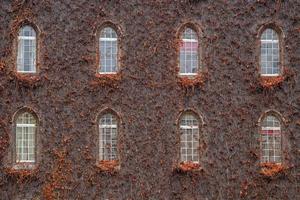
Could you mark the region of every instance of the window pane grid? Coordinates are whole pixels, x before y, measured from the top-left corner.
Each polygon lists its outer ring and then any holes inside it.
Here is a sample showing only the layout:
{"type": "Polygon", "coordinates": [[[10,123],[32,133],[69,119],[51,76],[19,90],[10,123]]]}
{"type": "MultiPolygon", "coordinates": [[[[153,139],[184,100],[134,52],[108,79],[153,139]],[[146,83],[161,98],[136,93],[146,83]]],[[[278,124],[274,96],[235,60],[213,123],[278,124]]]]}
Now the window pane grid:
{"type": "Polygon", "coordinates": [[[35,162],[35,139],[36,125],[36,121],[34,117],[30,114],[28,113],[24,113],[18,117],[16,127],[16,162],[35,162]]]}
{"type": "Polygon", "coordinates": [[[281,137],[280,122],[276,117],[272,116],[267,116],[264,120],[262,124],[261,137],[262,157],[261,163],[262,162],[282,163],[281,162],[281,137]]]}
{"type": "Polygon", "coordinates": [[[198,69],[198,65],[199,59],[198,57],[199,53],[198,42],[198,38],[196,32],[189,28],[186,28],[182,36],[180,50],[180,59],[179,57],[180,63],[180,74],[196,74],[198,69]]]}
{"type": "Polygon", "coordinates": [[[199,128],[197,119],[192,115],[190,114],[185,114],[182,118],[180,122],[181,140],[181,148],[180,153],[181,161],[185,162],[187,161],[198,162],[199,160],[199,128]]]}
{"type": "Polygon", "coordinates": [[[266,29],[263,33],[261,37],[261,64],[261,74],[264,75],[277,75],[280,73],[279,64],[280,60],[279,49],[279,41],[277,33],[274,30],[270,29],[266,29]]]}
{"type": "Polygon", "coordinates": [[[18,72],[27,73],[35,73],[36,71],[36,34],[33,28],[29,26],[26,26],[22,27],[19,33],[18,42],[18,47],[17,66],[17,70],[18,72]]]}
{"type": "Polygon", "coordinates": [[[118,66],[118,46],[117,35],[115,31],[111,28],[110,27],[106,27],[101,31],[99,43],[100,49],[100,73],[116,73],[118,66]]]}
{"type": "Polygon", "coordinates": [[[116,117],[111,114],[106,114],[100,119],[99,128],[100,133],[99,148],[99,154],[100,160],[117,160],[117,121],[116,117]]]}

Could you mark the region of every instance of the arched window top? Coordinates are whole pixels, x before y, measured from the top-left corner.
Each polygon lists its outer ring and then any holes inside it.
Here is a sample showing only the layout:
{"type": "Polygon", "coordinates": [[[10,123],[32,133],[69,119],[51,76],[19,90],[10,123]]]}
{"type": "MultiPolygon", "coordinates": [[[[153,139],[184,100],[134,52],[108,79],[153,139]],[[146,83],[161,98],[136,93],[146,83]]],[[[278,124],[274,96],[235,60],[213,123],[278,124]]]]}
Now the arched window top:
{"type": "Polygon", "coordinates": [[[260,58],[261,70],[261,75],[266,76],[276,76],[280,74],[280,49],[279,36],[277,32],[274,29],[270,28],[266,28],[262,33],[260,38],[261,44],[261,54],[260,58]]]}
{"type": "Polygon", "coordinates": [[[276,40],[274,41],[279,40],[278,34],[277,33],[274,29],[270,28],[266,28],[263,32],[261,36],[261,39],[264,40],[273,40],[271,41],[276,40]]]}
{"type": "Polygon", "coordinates": [[[36,119],[35,116],[28,112],[24,112],[20,114],[17,118],[16,123],[19,124],[31,124],[36,125],[37,121],[36,123],[36,119]]]}
{"type": "Polygon", "coordinates": [[[118,62],[118,56],[119,58],[118,51],[118,36],[116,31],[111,27],[107,26],[102,29],[100,33],[99,49],[100,55],[100,62],[99,73],[108,74],[117,72],[119,63],[118,62]]]}
{"type": "Polygon", "coordinates": [[[118,133],[118,117],[112,113],[105,113],[100,117],[99,122],[99,160],[102,161],[111,161],[118,160],[118,151],[117,147],[118,133]]]}
{"type": "Polygon", "coordinates": [[[187,39],[195,40],[197,41],[198,40],[198,36],[196,32],[193,28],[187,27],[186,27],[183,32],[183,37],[182,35],[183,39],[189,40],[187,39]]]}
{"type": "Polygon", "coordinates": [[[101,30],[100,38],[104,40],[105,39],[117,39],[117,33],[112,27],[108,26],[104,28],[101,30]]]}
{"type": "Polygon", "coordinates": [[[276,128],[280,130],[281,124],[280,126],[280,121],[276,116],[272,115],[268,115],[263,119],[262,124],[262,128],[264,129],[271,128],[273,128],[271,129],[276,128]]]}
{"type": "Polygon", "coordinates": [[[185,112],[187,113],[183,113],[181,117],[179,122],[180,134],[180,162],[189,162],[198,163],[199,161],[199,132],[199,121],[197,117],[192,113],[190,112],[185,112]]]}
{"type": "Polygon", "coordinates": [[[26,25],[22,27],[21,27],[19,31],[18,42],[17,66],[17,71],[21,73],[36,73],[36,32],[33,27],[29,26],[30,25],[26,25]]]}
{"type": "Polygon", "coordinates": [[[102,115],[99,122],[101,127],[101,125],[105,126],[109,125],[110,126],[117,126],[117,118],[114,114],[110,113],[105,113],[107,114],[102,115]]]}
{"type": "Polygon", "coordinates": [[[180,75],[196,75],[199,69],[199,48],[198,35],[196,31],[190,27],[185,27],[180,37],[181,37],[180,53],[179,57],[180,65],[180,75]]]}
{"type": "Polygon", "coordinates": [[[195,127],[197,126],[198,128],[199,124],[198,118],[196,118],[195,114],[190,112],[185,112],[187,113],[183,113],[180,119],[180,126],[188,126],[195,127]]]}
{"type": "MultiPolygon", "coordinates": [[[[32,26],[26,25],[22,27],[21,27],[19,31],[19,37],[36,37],[36,32],[35,30],[32,26]]],[[[36,38],[31,38],[34,39],[36,38]]]]}
{"type": "Polygon", "coordinates": [[[263,120],[261,126],[261,141],[260,139],[261,145],[261,162],[264,163],[281,163],[282,161],[282,152],[281,125],[280,121],[276,116],[272,115],[268,115],[263,118],[263,120]]]}
{"type": "Polygon", "coordinates": [[[36,138],[37,120],[34,115],[30,113],[25,111],[17,115],[15,128],[16,150],[16,163],[34,163],[36,158],[36,138]]]}

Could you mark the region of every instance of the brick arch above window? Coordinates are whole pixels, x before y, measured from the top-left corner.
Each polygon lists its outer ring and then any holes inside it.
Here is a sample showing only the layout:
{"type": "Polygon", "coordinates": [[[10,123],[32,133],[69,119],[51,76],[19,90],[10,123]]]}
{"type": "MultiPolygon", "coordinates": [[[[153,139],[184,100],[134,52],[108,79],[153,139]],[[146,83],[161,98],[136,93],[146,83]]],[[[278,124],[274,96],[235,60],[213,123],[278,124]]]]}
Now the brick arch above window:
{"type": "Polygon", "coordinates": [[[206,125],[206,123],[204,119],[204,117],[202,113],[203,112],[201,112],[196,109],[190,108],[186,108],[188,109],[181,110],[177,116],[176,123],[177,124],[181,123],[180,122],[180,120],[183,114],[186,113],[190,113],[194,115],[199,121],[199,124],[202,128],[202,126],[206,125]]]}
{"type": "Polygon", "coordinates": [[[278,111],[274,109],[267,109],[269,110],[265,110],[259,117],[258,121],[258,125],[261,126],[261,124],[264,118],[268,115],[273,115],[277,117],[279,119],[280,119],[282,124],[285,125],[286,125],[287,121],[287,119],[278,111]]]}

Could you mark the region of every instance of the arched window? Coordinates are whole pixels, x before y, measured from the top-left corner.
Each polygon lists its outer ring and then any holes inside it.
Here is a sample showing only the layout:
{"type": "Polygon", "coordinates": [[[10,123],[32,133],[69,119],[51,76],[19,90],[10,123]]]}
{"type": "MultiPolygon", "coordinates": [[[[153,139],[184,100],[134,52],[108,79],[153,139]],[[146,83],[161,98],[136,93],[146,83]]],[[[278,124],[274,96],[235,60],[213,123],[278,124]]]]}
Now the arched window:
{"type": "Polygon", "coordinates": [[[16,133],[15,132],[16,144],[16,163],[33,163],[35,162],[36,146],[36,137],[37,121],[35,117],[31,114],[28,112],[24,112],[17,116],[16,121],[15,129],[16,133]]]}
{"type": "Polygon", "coordinates": [[[183,162],[193,162],[198,163],[199,161],[199,122],[195,115],[193,113],[187,112],[188,113],[184,113],[181,117],[179,127],[180,125],[180,145],[181,143],[180,152],[180,161],[183,162]]]}
{"type": "Polygon", "coordinates": [[[281,148],[282,144],[281,141],[281,126],[280,122],[278,118],[272,115],[268,115],[263,119],[261,129],[261,162],[264,163],[281,163],[282,161],[282,155],[281,148]]]}
{"type": "Polygon", "coordinates": [[[99,73],[116,73],[118,69],[118,37],[116,32],[113,28],[109,27],[104,27],[100,33],[99,46],[100,58],[100,62],[99,73]]]}
{"type": "Polygon", "coordinates": [[[109,113],[102,115],[99,121],[99,159],[100,161],[105,160],[118,160],[117,137],[118,139],[118,118],[113,114],[109,113]]]}
{"type": "Polygon", "coordinates": [[[270,28],[268,28],[262,33],[261,38],[261,54],[260,59],[261,71],[261,75],[266,76],[276,76],[280,74],[280,56],[279,37],[277,33],[277,32],[270,28]]]}
{"type": "Polygon", "coordinates": [[[179,70],[180,75],[196,75],[198,71],[199,65],[199,51],[198,36],[196,32],[192,29],[187,27],[188,28],[185,28],[181,36],[181,42],[179,59],[180,63],[180,72],[179,70]]]}
{"type": "Polygon", "coordinates": [[[26,25],[27,26],[24,26],[19,30],[18,43],[17,66],[17,71],[21,73],[35,73],[36,71],[36,33],[34,29],[30,26],[26,25]]]}

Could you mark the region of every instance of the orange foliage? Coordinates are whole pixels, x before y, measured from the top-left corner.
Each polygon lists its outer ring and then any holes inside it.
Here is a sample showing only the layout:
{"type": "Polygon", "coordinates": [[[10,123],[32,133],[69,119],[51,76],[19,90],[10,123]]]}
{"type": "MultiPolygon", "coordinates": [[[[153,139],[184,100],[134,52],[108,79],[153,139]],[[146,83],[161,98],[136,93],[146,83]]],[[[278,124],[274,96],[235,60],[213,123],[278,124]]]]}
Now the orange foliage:
{"type": "Polygon", "coordinates": [[[44,188],[43,186],[43,197],[47,200],[54,200],[55,198],[54,192],[53,194],[54,189],[51,184],[47,184],[44,188]]]}
{"type": "Polygon", "coordinates": [[[57,161],[54,168],[50,174],[49,177],[49,181],[43,188],[43,195],[44,199],[48,200],[52,200],[57,199],[56,196],[56,191],[66,189],[66,185],[67,183],[70,179],[72,168],[71,170],[71,165],[70,161],[67,161],[66,158],[67,152],[64,150],[61,151],[55,150],[53,152],[56,157],[56,161],[57,161]]]}
{"type": "Polygon", "coordinates": [[[32,86],[38,84],[36,83],[40,81],[40,77],[35,75],[26,74],[22,74],[15,72],[14,71],[13,75],[17,81],[22,82],[23,85],[29,85],[27,86],[31,85],[32,86]]]}
{"type": "Polygon", "coordinates": [[[261,83],[262,87],[267,88],[271,88],[278,85],[284,81],[285,77],[283,76],[266,77],[261,76],[263,77],[260,77],[260,85],[261,83]]]}
{"type": "Polygon", "coordinates": [[[121,74],[117,73],[118,74],[101,74],[97,73],[96,75],[96,79],[91,82],[90,85],[94,87],[97,87],[98,85],[102,86],[106,86],[107,85],[113,87],[117,87],[118,83],[121,79],[121,74]]]}
{"type": "Polygon", "coordinates": [[[240,197],[244,198],[248,193],[248,191],[249,183],[246,181],[244,181],[241,186],[240,195],[240,197]]]}
{"type": "MultiPolygon", "coordinates": [[[[25,8],[18,16],[17,14],[13,21],[11,27],[11,31],[10,33],[13,38],[18,32],[20,27],[24,22],[28,22],[29,21],[23,19],[34,19],[34,15],[31,9],[27,8],[25,8]]],[[[13,10],[16,10],[23,6],[24,5],[19,4],[15,4],[14,6],[13,4],[13,10]]]]}
{"type": "Polygon", "coordinates": [[[10,175],[8,176],[13,176],[17,178],[17,180],[19,183],[23,182],[27,179],[32,177],[36,174],[37,170],[37,168],[33,169],[18,169],[10,168],[6,168],[5,170],[6,174],[10,175]]]}
{"type": "Polygon", "coordinates": [[[205,81],[205,76],[202,74],[198,74],[194,77],[184,76],[179,76],[179,80],[178,81],[179,85],[181,85],[183,87],[193,87],[199,85],[203,85],[205,81]]]}
{"type": "Polygon", "coordinates": [[[205,81],[205,76],[202,72],[201,74],[197,74],[196,76],[189,77],[191,76],[179,76],[178,82],[180,86],[187,88],[188,87],[193,87],[203,85],[205,81]]]}
{"type": "Polygon", "coordinates": [[[3,71],[5,67],[5,63],[2,61],[0,61],[0,71],[3,71]]]}
{"type": "Polygon", "coordinates": [[[191,171],[196,170],[200,170],[201,168],[200,164],[199,163],[195,163],[190,161],[186,162],[181,162],[178,167],[179,170],[183,172],[191,171]]]}
{"type": "Polygon", "coordinates": [[[98,166],[101,171],[114,171],[118,168],[119,164],[118,160],[101,160],[97,166],[98,166]]]}
{"type": "Polygon", "coordinates": [[[276,175],[284,171],[287,168],[283,165],[278,163],[262,163],[261,166],[262,167],[260,171],[260,174],[265,175],[263,176],[271,177],[276,175]]]}
{"type": "Polygon", "coordinates": [[[273,76],[269,77],[263,76],[260,77],[259,80],[260,85],[264,88],[271,88],[275,87],[279,85],[284,81],[289,79],[295,76],[295,72],[291,68],[285,67],[283,67],[283,71],[282,75],[278,76],[273,76]]]}

